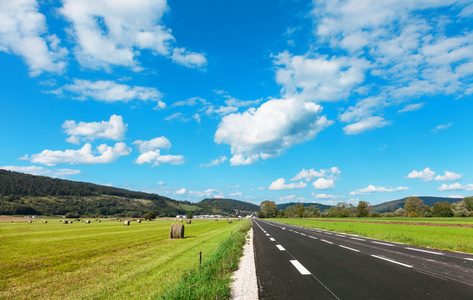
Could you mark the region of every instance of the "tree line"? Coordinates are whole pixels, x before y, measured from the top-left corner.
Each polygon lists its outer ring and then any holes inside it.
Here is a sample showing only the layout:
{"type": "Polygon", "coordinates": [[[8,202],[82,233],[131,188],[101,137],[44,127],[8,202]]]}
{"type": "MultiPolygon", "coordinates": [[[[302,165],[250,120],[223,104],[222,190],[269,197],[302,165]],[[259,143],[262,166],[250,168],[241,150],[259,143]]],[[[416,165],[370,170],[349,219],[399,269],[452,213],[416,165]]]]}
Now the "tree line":
{"type": "Polygon", "coordinates": [[[384,213],[374,212],[369,202],[363,201],[359,201],[356,207],[353,204],[345,202],[339,202],[334,206],[322,212],[314,206],[305,207],[300,203],[293,206],[289,206],[284,210],[278,210],[274,201],[263,201],[260,206],[260,210],[257,216],[260,218],[290,218],[294,217],[305,218],[317,218],[322,217],[333,218],[356,217],[468,217],[473,216],[473,197],[466,197],[457,203],[441,202],[435,203],[432,207],[424,204],[423,200],[414,196],[408,198],[405,203],[404,208],[400,208],[394,211],[384,213]]]}

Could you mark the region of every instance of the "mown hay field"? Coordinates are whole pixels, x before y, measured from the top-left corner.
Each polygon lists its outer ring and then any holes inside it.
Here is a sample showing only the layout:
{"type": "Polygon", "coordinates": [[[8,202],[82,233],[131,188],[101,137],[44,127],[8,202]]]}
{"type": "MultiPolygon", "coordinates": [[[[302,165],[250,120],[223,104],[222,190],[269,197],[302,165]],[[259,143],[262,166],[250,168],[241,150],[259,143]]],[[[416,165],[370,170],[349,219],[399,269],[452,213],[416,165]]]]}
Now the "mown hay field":
{"type": "Polygon", "coordinates": [[[219,245],[241,226],[243,222],[235,222],[231,224],[209,220],[193,220],[192,224],[185,226],[185,239],[169,239],[169,230],[173,221],[163,220],[139,223],[132,221],[130,226],[124,226],[122,222],[104,220],[100,223],[92,220],[90,224],[83,222],[75,222],[71,224],[64,224],[55,219],[45,224],[42,220],[37,220],[30,224],[23,222],[0,222],[0,299],[25,299],[29,298],[54,299],[143,299],[156,298],[174,286],[185,272],[199,267],[199,252],[202,251],[203,260],[212,255],[219,245]]]}
{"type": "MultiPolygon", "coordinates": [[[[420,246],[452,251],[459,251],[467,253],[473,253],[473,227],[422,226],[414,223],[410,224],[412,225],[391,223],[365,223],[366,219],[352,219],[347,221],[354,221],[346,223],[347,219],[335,220],[337,219],[325,219],[321,220],[315,219],[270,219],[274,221],[286,224],[346,233],[388,241],[404,243],[410,245],[420,246]]],[[[446,224],[445,219],[436,219],[428,218],[429,223],[446,224]]],[[[464,224],[469,218],[461,218],[457,224],[464,224]]],[[[406,222],[413,221],[407,218],[403,220],[398,219],[396,220],[406,222]]],[[[454,220],[449,220],[448,224],[455,224],[454,220]]],[[[413,222],[419,221],[418,217],[413,222]]],[[[388,221],[388,219],[383,219],[379,220],[388,221]]]]}

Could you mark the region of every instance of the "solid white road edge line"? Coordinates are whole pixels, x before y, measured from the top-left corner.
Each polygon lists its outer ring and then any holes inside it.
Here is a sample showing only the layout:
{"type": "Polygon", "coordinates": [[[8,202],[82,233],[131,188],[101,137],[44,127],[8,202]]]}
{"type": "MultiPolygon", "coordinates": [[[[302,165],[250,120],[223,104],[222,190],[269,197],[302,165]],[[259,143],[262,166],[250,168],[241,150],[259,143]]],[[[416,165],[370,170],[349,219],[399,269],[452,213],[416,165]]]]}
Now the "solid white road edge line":
{"type": "Polygon", "coordinates": [[[404,248],[406,249],[416,251],[423,252],[431,254],[440,255],[445,255],[442,253],[436,252],[425,250],[413,248],[407,247],[404,248]]]}
{"type": "Polygon", "coordinates": [[[360,241],[364,241],[366,240],[358,238],[352,237],[349,238],[351,239],[360,241]]]}
{"type": "Polygon", "coordinates": [[[285,247],[284,249],[283,246],[280,245],[276,245],[277,248],[281,251],[285,251],[285,247]]]}
{"type": "Polygon", "coordinates": [[[473,258],[463,258],[466,260],[473,261],[473,258]]]}
{"type": "Polygon", "coordinates": [[[414,267],[413,266],[405,264],[389,259],[375,255],[370,255],[373,257],[383,260],[393,263],[403,266],[410,268],[414,267]]]}
{"type": "Polygon", "coordinates": [[[311,273],[300,263],[296,260],[290,260],[290,261],[299,272],[303,275],[311,275],[311,273]]]}
{"type": "Polygon", "coordinates": [[[352,251],[359,252],[361,251],[356,249],[355,249],[341,245],[338,246],[352,251]]]}
{"type": "Polygon", "coordinates": [[[372,243],[388,246],[393,247],[394,245],[386,243],[379,242],[375,241],[371,241],[371,243],[372,243]]]}

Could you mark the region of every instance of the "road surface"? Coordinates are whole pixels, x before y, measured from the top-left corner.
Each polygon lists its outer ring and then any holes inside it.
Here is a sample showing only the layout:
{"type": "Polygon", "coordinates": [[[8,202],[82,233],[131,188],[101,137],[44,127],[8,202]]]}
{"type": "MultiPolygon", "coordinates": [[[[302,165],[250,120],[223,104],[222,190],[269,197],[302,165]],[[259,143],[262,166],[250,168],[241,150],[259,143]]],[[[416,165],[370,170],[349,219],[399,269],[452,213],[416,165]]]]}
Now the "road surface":
{"type": "Polygon", "coordinates": [[[411,299],[439,299],[446,300],[473,299],[473,255],[412,246],[391,242],[387,242],[351,235],[287,225],[263,220],[254,220],[254,246],[259,299],[411,299]]]}

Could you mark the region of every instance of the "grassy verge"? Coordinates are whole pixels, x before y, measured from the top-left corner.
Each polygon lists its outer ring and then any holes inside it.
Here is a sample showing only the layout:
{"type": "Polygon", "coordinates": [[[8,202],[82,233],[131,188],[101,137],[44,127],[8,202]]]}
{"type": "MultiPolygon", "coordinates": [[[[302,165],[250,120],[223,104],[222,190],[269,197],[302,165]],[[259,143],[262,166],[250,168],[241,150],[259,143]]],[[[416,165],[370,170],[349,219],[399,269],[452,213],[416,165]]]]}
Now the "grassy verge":
{"type": "Polygon", "coordinates": [[[245,244],[247,231],[251,228],[251,223],[247,221],[233,236],[224,241],[213,255],[203,263],[202,268],[198,268],[191,271],[184,275],[177,285],[161,297],[163,299],[229,299],[231,291],[230,288],[230,277],[233,272],[237,270],[239,259],[242,254],[243,245],[245,244]]]}
{"type": "Polygon", "coordinates": [[[169,240],[169,229],[172,221],[163,220],[138,224],[134,222],[129,226],[123,226],[123,222],[110,221],[94,222],[87,224],[80,222],[65,225],[56,220],[50,220],[46,225],[40,220],[29,224],[24,222],[0,223],[0,299],[40,298],[45,299],[114,299],[118,298],[135,299],[154,299],[167,292],[168,288],[176,285],[185,273],[199,267],[199,252],[202,251],[204,258],[214,255],[222,242],[226,240],[232,232],[236,232],[243,222],[234,222],[230,224],[223,220],[216,222],[212,220],[193,220],[191,225],[185,225],[185,239],[169,240]]]}
{"type": "Polygon", "coordinates": [[[311,228],[317,228],[332,231],[341,232],[388,241],[404,243],[410,245],[426,247],[445,250],[466,252],[467,253],[473,253],[473,228],[451,227],[425,226],[373,223],[345,222],[340,222],[340,220],[322,221],[298,219],[271,219],[272,221],[311,228]]]}

